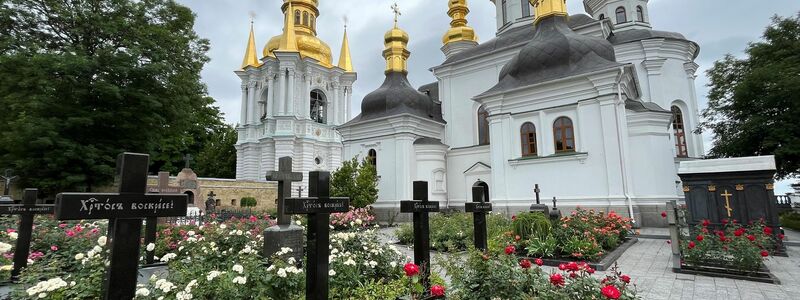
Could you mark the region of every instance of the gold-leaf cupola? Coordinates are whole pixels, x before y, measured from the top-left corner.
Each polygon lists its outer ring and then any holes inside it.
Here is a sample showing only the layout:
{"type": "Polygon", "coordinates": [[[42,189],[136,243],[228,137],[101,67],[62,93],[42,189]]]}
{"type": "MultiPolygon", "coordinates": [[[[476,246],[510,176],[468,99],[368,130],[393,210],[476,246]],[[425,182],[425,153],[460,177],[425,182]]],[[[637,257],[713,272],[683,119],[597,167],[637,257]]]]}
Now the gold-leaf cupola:
{"type": "Polygon", "coordinates": [[[333,67],[332,60],[332,52],[329,46],[317,37],[316,25],[320,12],[318,8],[318,0],[283,0],[282,10],[286,19],[284,23],[284,30],[283,34],[273,37],[269,41],[263,49],[263,56],[275,57],[273,51],[296,51],[300,53],[301,57],[314,59],[321,65],[328,68],[333,67]],[[296,45],[294,50],[285,50],[284,46],[291,49],[291,44],[296,45]],[[286,30],[291,27],[293,30],[286,30]]]}
{"type": "Polygon", "coordinates": [[[465,41],[478,43],[478,38],[473,28],[469,26],[466,17],[470,12],[467,4],[467,0],[449,0],[449,7],[448,14],[452,20],[450,23],[451,27],[443,37],[443,44],[447,45],[454,42],[465,41]]]}
{"type": "Polygon", "coordinates": [[[551,16],[557,16],[568,17],[567,9],[566,0],[530,0],[531,5],[535,8],[535,17],[534,25],[538,23],[542,20],[551,16]]]}
{"type": "Polygon", "coordinates": [[[349,45],[347,33],[347,27],[345,24],[344,29],[344,33],[339,61],[337,66],[347,72],[354,72],[349,45]]]}
{"type": "Polygon", "coordinates": [[[250,27],[249,38],[247,43],[246,50],[241,68],[244,69],[251,66],[254,67],[259,67],[261,64],[257,56],[253,21],[251,21],[250,27]]]}
{"type": "Polygon", "coordinates": [[[386,60],[386,74],[396,72],[407,74],[407,61],[410,56],[410,51],[406,48],[410,37],[407,33],[398,27],[398,18],[400,14],[399,9],[396,4],[392,7],[395,13],[394,27],[385,33],[384,40],[385,48],[383,52],[383,55],[386,60]]]}

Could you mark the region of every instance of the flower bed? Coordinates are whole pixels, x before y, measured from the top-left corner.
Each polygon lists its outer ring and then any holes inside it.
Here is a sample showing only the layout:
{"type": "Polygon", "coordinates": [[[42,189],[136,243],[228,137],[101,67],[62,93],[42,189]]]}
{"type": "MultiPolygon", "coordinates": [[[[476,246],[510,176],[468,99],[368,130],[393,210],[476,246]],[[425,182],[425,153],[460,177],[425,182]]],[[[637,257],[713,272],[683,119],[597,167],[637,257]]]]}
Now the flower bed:
{"type": "MultiPolygon", "coordinates": [[[[440,213],[436,214],[432,214],[429,220],[430,236],[431,249],[436,251],[451,252],[455,252],[466,251],[473,243],[474,235],[473,228],[472,214],[468,213],[457,213],[449,214],[440,213]]],[[[489,237],[498,236],[511,228],[511,220],[499,214],[487,214],[487,229],[489,237]]],[[[399,240],[400,244],[409,245],[413,244],[413,229],[412,224],[408,223],[400,226],[395,232],[395,236],[399,240]]],[[[497,242],[490,241],[490,246],[495,248],[499,247],[497,242]]]]}

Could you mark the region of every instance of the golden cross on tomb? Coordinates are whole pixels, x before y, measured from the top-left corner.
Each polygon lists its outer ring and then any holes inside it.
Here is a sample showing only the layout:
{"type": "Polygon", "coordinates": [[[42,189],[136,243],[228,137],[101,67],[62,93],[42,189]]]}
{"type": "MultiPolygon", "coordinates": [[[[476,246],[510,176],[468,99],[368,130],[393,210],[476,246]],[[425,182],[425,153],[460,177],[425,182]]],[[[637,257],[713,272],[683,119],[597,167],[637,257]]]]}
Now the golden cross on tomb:
{"type": "Polygon", "coordinates": [[[727,214],[729,218],[733,215],[732,214],[733,209],[730,205],[730,197],[734,195],[728,192],[728,190],[724,190],[724,193],[720,195],[724,197],[725,197],[726,204],[725,207],[726,211],[727,209],[727,214]]]}
{"type": "Polygon", "coordinates": [[[398,19],[402,14],[400,11],[398,4],[395,2],[391,7],[391,8],[393,11],[395,16],[394,19],[395,27],[397,27],[398,19]]]}

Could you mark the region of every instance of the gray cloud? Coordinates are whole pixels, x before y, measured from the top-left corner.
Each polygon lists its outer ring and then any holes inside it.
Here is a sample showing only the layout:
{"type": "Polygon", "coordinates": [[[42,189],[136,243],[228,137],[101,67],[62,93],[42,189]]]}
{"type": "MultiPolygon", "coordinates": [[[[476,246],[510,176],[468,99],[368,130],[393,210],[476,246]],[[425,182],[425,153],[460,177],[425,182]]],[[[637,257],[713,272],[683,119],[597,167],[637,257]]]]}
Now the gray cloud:
{"type": "MultiPolygon", "coordinates": [[[[654,29],[679,32],[700,45],[702,50],[697,60],[699,66],[697,88],[701,109],[707,105],[705,70],[726,53],[741,55],[749,42],[758,40],[774,14],[789,16],[800,11],[800,1],[790,0],[750,1],[710,0],[649,0],[650,19],[654,29]]],[[[220,1],[198,0],[177,0],[192,9],[197,16],[196,30],[199,35],[211,41],[210,62],[203,70],[203,79],[209,87],[209,94],[216,99],[229,123],[235,123],[239,120],[240,102],[240,81],[233,72],[241,63],[248,35],[250,12],[254,12],[257,44],[259,52],[269,39],[282,31],[283,16],[280,11],[281,0],[236,0],[220,1]]],[[[354,114],[360,110],[361,99],[383,82],[384,61],[381,56],[383,35],[393,24],[393,15],[389,7],[395,0],[320,0],[321,15],[318,21],[318,34],[333,50],[334,63],[338,60],[343,30],[343,17],[348,15],[349,23],[348,32],[354,65],[359,77],[354,87],[353,103],[354,114]]],[[[442,36],[448,28],[447,1],[417,0],[398,0],[401,10],[400,27],[409,33],[411,40],[409,46],[412,55],[409,61],[409,80],[416,86],[435,81],[428,69],[442,62],[444,57],[440,50],[442,36]]],[[[474,0],[469,2],[471,12],[468,19],[482,41],[490,40],[495,34],[495,5],[489,0],[474,0]]],[[[570,0],[567,5],[571,14],[584,13],[582,1],[570,0]]],[[[788,183],[780,183],[777,191],[788,191],[788,183]]]]}

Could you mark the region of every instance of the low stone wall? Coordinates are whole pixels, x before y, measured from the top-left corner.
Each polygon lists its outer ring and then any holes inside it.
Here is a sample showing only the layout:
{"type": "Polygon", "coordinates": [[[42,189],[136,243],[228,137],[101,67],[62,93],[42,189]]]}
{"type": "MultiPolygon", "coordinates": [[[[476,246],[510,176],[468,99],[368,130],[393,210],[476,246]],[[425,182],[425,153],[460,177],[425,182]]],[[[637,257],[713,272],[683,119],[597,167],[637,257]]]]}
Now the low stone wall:
{"type": "MultiPolygon", "coordinates": [[[[217,210],[224,209],[241,209],[240,200],[245,197],[252,197],[256,199],[257,205],[251,209],[255,211],[276,210],[277,188],[277,183],[262,181],[251,181],[227,179],[207,178],[197,178],[198,188],[193,190],[195,200],[193,205],[205,210],[205,203],[208,198],[208,194],[213,191],[218,202],[217,210]]],[[[148,179],[148,186],[156,186],[158,183],[158,176],[150,176],[148,179]]],[[[169,186],[178,186],[178,182],[177,177],[171,176],[169,182],[169,186]]]]}

